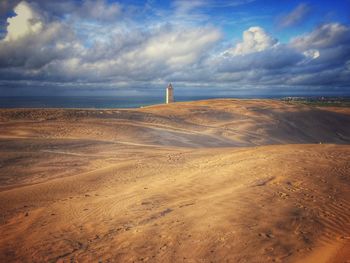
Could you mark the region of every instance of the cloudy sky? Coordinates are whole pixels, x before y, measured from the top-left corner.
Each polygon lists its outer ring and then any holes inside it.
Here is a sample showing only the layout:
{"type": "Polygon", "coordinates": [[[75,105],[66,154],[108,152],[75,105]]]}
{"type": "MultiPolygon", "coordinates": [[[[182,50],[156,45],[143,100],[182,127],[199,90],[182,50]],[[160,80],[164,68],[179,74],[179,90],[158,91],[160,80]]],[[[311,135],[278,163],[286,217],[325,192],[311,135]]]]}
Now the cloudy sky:
{"type": "Polygon", "coordinates": [[[176,0],[172,1],[156,0],[141,1],[75,0],[48,1],[44,0],[0,0],[0,96],[17,95],[133,95],[157,94],[171,81],[176,90],[184,94],[240,95],[269,94],[294,94],[341,95],[350,94],[350,0],[311,0],[307,1],[289,0],[233,0],[229,1],[199,0],[176,0]]]}

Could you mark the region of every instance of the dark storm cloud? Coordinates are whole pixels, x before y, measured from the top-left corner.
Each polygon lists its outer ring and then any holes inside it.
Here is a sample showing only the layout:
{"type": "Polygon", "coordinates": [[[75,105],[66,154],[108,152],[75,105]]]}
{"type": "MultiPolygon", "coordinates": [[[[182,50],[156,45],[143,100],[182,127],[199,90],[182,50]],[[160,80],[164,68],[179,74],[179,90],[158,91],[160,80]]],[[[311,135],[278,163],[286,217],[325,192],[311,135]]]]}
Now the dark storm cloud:
{"type": "Polygon", "coordinates": [[[6,16],[9,12],[13,12],[12,11],[16,5],[21,1],[19,0],[3,0],[1,1],[0,2],[0,16],[2,17],[6,16]]]}
{"type": "Polygon", "coordinates": [[[252,69],[261,69],[272,70],[295,66],[305,58],[305,56],[293,49],[284,45],[278,45],[258,52],[241,55],[232,56],[228,55],[224,55],[220,60],[219,64],[218,71],[223,72],[233,72],[246,71],[252,69]]]}

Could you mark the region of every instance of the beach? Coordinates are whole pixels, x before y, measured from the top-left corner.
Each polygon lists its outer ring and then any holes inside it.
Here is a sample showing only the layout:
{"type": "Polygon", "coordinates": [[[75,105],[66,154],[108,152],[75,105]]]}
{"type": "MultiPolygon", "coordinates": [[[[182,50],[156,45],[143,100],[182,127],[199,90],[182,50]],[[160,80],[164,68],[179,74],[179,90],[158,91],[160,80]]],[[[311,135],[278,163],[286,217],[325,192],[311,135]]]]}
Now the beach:
{"type": "Polygon", "coordinates": [[[0,258],[6,262],[348,262],[350,256],[350,108],[316,107],[265,99],[216,99],[166,104],[128,109],[0,109],[0,258]]]}

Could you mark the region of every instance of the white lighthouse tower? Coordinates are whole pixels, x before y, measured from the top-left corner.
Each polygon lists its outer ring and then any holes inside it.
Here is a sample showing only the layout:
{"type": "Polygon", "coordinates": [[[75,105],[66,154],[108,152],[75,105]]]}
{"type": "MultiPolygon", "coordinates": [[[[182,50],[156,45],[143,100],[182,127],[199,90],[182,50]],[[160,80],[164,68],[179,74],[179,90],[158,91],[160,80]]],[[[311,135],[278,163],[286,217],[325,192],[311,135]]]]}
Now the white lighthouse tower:
{"type": "Polygon", "coordinates": [[[175,102],[174,101],[174,90],[171,83],[170,82],[166,90],[166,102],[167,104],[175,102]]]}

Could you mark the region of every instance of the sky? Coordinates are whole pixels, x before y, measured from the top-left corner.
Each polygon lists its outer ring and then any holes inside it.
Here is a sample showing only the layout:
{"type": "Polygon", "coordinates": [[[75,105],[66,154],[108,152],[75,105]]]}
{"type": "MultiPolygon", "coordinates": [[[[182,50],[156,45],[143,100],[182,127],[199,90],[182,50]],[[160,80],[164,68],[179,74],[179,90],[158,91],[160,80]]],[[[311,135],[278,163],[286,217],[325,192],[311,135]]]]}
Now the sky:
{"type": "Polygon", "coordinates": [[[137,0],[123,1],[101,0],[62,0],[58,1],[36,0],[0,0],[0,96],[76,96],[139,96],[156,95],[172,82],[176,93],[223,96],[240,95],[350,95],[350,0],[233,0],[229,1],[219,0],[176,0],[172,1],[156,0],[141,1],[137,0]]]}

